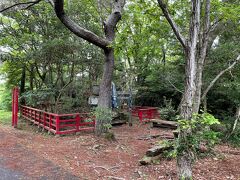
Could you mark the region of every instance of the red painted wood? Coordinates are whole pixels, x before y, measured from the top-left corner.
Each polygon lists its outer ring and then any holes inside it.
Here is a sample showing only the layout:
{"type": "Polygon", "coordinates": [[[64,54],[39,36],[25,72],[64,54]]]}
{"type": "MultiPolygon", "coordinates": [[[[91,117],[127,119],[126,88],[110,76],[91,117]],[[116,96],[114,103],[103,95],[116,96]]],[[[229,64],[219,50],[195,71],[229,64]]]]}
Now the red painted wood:
{"type": "Polygon", "coordinates": [[[17,128],[18,120],[18,101],[19,91],[18,87],[14,87],[16,88],[13,88],[12,93],[12,126],[15,128],[17,128]]]}
{"type": "Polygon", "coordinates": [[[46,112],[35,108],[25,106],[21,106],[22,116],[26,119],[32,122],[37,125],[42,127],[47,130],[55,134],[66,134],[87,130],[94,130],[95,124],[95,117],[90,116],[90,113],[83,113],[63,114],[59,114],[46,112]],[[86,122],[84,121],[88,119],[89,119],[93,120],[90,122],[86,122]]]}
{"type": "Polygon", "coordinates": [[[140,122],[142,123],[145,122],[149,122],[151,119],[160,118],[160,113],[159,115],[157,107],[140,106],[139,106],[136,106],[132,108],[132,116],[138,117],[140,122]]]}

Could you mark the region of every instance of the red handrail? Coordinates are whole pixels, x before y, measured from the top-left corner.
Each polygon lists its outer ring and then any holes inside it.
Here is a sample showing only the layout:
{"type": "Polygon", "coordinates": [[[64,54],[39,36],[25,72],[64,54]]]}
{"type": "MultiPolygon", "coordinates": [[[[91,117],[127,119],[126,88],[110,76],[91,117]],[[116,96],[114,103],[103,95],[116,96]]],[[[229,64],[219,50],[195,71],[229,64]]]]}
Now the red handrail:
{"type": "Polygon", "coordinates": [[[67,134],[81,131],[86,130],[94,130],[95,128],[95,118],[93,115],[92,117],[90,113],[82,113],[62,114],[50,113],[45,111],[30,107],[26,106],[21,106],[22,116],[26,119],[43,128],[55,134],[67,134]],[[86,118],[92,120],[89,122],[85,122],[86,118]]]}

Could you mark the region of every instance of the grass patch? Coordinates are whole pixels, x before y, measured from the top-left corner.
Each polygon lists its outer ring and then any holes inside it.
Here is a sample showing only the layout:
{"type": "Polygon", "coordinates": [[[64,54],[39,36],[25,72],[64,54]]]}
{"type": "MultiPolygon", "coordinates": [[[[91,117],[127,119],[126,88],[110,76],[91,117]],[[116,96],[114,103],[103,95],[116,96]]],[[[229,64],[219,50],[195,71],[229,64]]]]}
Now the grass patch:
{"type": "Polygon", "coordinates": [[[3,124],[11,124],[11,115],[12,115],[11,111],[0,110],[0,123],[3,124]]]}

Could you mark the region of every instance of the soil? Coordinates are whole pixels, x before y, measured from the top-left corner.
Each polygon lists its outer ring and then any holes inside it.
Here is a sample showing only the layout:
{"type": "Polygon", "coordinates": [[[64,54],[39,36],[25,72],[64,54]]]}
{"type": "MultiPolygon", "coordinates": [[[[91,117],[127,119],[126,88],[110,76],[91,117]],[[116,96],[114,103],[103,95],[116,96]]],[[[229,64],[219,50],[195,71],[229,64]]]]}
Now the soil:
{"type": "MultiPolygon", "coordinates": [[[[140,166],[139,161],[144,155],[147,149],[151,147],[155,142],[166,137],[172,137],[172,131],[167,129],[151,128],[149,124],[142,124],[136,123],[131,127],[126,125],[117,126],[112,128],[117,141],[109,141],[103,138],[99,138],[94,136],[93,132],[83,132],[80,134],[61,137],[57,137],[38,130],[37,128],[30,125],[24,126],[20,129],[14,129],[0,124],[0,179],[7,179],[11,180],[16,179],[67,179],[72,180],[76,179],[103,180],[108,179],[123,180],[142,179],[153,180],[162,179],[164,180],[177,179],[177,175],[176,160],[169,160],[161,159],[158,164],[145,166],[140,166]],[[160,135],[158,138],[147,138],[151,135],[160,135]]],[[[195,163],[193,171],[194,175],[194,179],[201,180],[224,180],[229,179],[236,180],[240,180],[240,149],[231,147],[226,144],[223,144],[216,147],[217,156],[209,156],[199,160],[195,163]]]]}

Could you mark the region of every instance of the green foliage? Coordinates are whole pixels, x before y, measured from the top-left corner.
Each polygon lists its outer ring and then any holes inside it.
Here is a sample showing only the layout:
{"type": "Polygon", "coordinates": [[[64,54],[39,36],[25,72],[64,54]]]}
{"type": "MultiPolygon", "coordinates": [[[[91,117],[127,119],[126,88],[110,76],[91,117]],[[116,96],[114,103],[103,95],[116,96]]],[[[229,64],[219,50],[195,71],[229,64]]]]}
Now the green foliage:
{"type": "Polygon", "coordinates": [[[11,110],[11,105],[12,101],[11,103],[12,99],[11,94],[11,90],[9,90],[3,87],[3,85],[0,85],[0,110],[11,110]]]}
{"type": "Polygon", "coordinates": [[[55,94],[54,89],[41,89],[33,91],[28,91],[23,94],[22,93],[21,99],[24,99],[26,103],[26,105],[33,107],[39,107],[41,105],[47,105],[52,104],[54,103],[53,99],[55,94]]]}
{"type": "Polygon", "coordinates": [[[106,132],[104,136],[107,140],[111,141],[115,141],[116,140],[115,135],[113,132],[107,132],[107,134],[106,132]]]}
{"type": "Polygon", "coordinates": [[[157,141],[157,145],[161,145],[165,147],[168,147],[168,150],[166,150],[162,153],[163,157],[169,159],[173,159],[177,157],[177,152],[175,146],[176,148],[176,140],[170,140],[172,141],[168,140],[162,140],[158,142],[157,141]]]}
{"type": "Polygon", "coordinates": [[[11,111],[0,110],[0,123],[3,124],[10,124],[11,122],[11,114],[12,116],[11,111]]]}
{"type": "Polygon", "coordinates": [[[176,111],[172,105],[172,100],[167,100],[165,96],[164,99],[164,106],[159,109],[161,118],[163,118],[165,120],[175,120],[176,118],[176,111]]]}
{"type": "Polygon", "coordinates": [[[179,130],[181,131],[185,131],[185,138],[178,139],[177,148],[177,153],[183,153],[181,152],[191,150],[197,154],[197,152],[201,151],[201,150],[204,145],[204,149],[206,147],[208,151],[211,151],[214,146],[219,140],[219,132],[214,132],[216,131],[211,130],[210,126],[216,124],[220,124],[219,120],[217,119],[212,115],[208,113],[205,113],[201,114],[195,114],[192,118],[191,120],[179,120],[179,130]]]}

